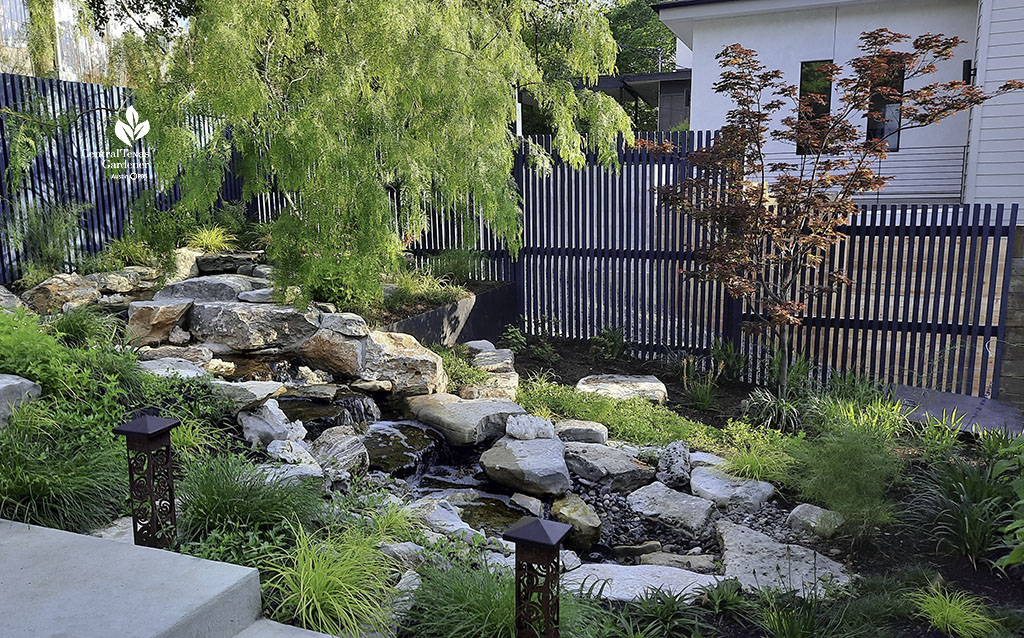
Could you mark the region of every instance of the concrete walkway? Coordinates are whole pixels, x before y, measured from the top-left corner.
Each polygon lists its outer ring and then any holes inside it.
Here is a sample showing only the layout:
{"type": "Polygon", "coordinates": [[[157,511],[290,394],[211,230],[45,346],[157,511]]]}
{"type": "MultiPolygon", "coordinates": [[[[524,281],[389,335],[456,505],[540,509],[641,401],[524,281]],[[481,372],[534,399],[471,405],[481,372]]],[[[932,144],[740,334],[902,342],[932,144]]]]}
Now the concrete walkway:
{"type": "Polygon", "coordinates": [[[180,554],[0,519],[0,638],[236,638],[326,638],[319,634],[262,620],[258,570],[206,560],[180,554]]]}
{"type": "Polygon", "coordinates": [[[1017,405],[1004,401],[897,385],[895,395],[905,403],[918,408],[910,419],[919,422],[924,422],[929,414],[940,418],[944,410],[947,415],[955,411],[964,417],[959,428],[966,432],[1002,430],[1019,435],[1024,431],[1024,415],[1017,405]]]}

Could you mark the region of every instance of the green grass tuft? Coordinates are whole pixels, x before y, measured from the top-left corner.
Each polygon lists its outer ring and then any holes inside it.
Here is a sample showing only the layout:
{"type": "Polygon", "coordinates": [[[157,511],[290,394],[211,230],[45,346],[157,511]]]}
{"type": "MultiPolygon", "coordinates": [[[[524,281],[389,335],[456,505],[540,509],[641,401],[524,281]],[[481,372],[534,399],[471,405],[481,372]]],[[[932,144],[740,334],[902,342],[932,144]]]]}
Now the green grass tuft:
{"type": "Polygon", "coordinates": [[[981,599],[964,592],[953,591],[937,586],[907,594],[915,609],[914,615],[928,622],[930,626],[949,636],[957,638],[987,638],[1000,630],[1000,623],[991,617],[988,608],[981,599]]]}

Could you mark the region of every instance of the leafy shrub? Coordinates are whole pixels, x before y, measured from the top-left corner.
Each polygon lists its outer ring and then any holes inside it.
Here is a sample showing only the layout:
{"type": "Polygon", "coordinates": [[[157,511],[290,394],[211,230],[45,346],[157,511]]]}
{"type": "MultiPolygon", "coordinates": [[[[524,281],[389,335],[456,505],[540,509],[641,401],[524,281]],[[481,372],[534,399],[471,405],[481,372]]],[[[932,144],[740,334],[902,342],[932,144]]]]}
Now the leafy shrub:
{"type": "Polygon", "coordinates": [[[994,465],[975,464],[959,460],[938,465],[923,475],[916,485],[915,494],[911,501],[907,519],[921,535],[935,542],[936,550],[966,557],[976,564],[977,560],[990,554],[1002,545],[1001,532],[1013,519],[1008,506],[1014,493],[1006,475],[994,465]]]}
{"type": "Polygon", "coordinates": [[[521,383],[517,397],[519,404],[531,413],[540,414],[553,418],[589,420],[599,422],[607,426],[611,437],[638,443],[666,443],[682,439],[689,441],[692,446],[709,450],[721,450],[724,442],[721,431],[685,418],[668,408],[640,398],[624,400],[611,398],[591,393],[583,393],[570,386],[554,383],[542,376],[536,376],[521,383]]]}
{"type": "Polygon", "coordinates": [[[25,270],[19,284],[25,289],[43,280],[34,281],[44,272],[54,273],[65,270],[70,249],[79,231],[79,219],[90,206],[86,204],[69,205],[48,203],[23,205],[19,202],[14,213],[8,217],[3,230],[13,245],[20,247],[32,267],[25,270]],[[27,275],[33,275],[33,281],[29,281],[27,275]]]}
{"type": "Polygon", "coordinates": [[[278,621],[292,623],[304,628],[336,636],[361,634],[365,629],[384,630],[388,622],[387,608],[390,593],[388,560],[375,546],[380,539],[357,528],[351,528],[340,531],[326,530],[310,534],[299,525],[292,529],[295,539],[293,545],[268,560],[262,570],[269,577],[264,587],[272,617],[278,621]]]}
{"type": "Polygon", "coordinates": [[[87,374],[73,362],[67,348],[63,347],[56,336],[45,329],[34,316],[23,310],[12,312],[0,313],[0,373],[19,375],[40,384],[45,393],[75,393],[90,385],[87,374]]]}
{"type": "Polygon", "coordinates": [[[752,624],[756,616],[757,606],[752,600],[745,596],[740,583],[735,578],[721,581],[714,585],[702,587],[696,591],[698,595],[695,602],[714,616],[725,620],[729,620],[745,624],[752,624]]]}
{"type": "Polygon", "coordinates": [[[393,310],[410,305],[419,304],[437,306],[455,302],[469,294],[467,290],[446,280],[418,270],[400,270],[392,276],[392,283],[395,287],[394,291],[384,299],[384,309],[393,310]]]}
{"type": "Polygon", "coordinates": [[[464,284],[474,279],[474,274],[482,262],[484,257],[482,252],[474,250],[458,249],[444,251],[437,255],[431,257],[427,262],[426,269],[434,278],[443,279],[458,284],[464,284]]]}
{"type": "Polygon", "coordinates": [[[207,253],[213,253],[222,252],[233,248],[237,238],[225,228],[213,225],[215,226],[204,226],[196,229],[188,235],[186,241],[189,248],[207,253]]]}
{"type": "Polygon", "coordinates": [[[280,553],[282,549],[293,545],[295,541],[292,527],[284,522],[268,528],[262,529],[253,529],[242,526],[232,526],[221,529],[215,529],[200,540],[183,543],[180,548],[181,552],[195,557],[263,569],[269,558],[280,553]]]}
{"type": "Polygon", "coordinates": [[[456,393],[465,385],[485,383],[489,377],[487,372],[476,367],[469,360],[468,350],[462,343],[451,347],[435,344],[429,348],[442,357],[444,371],[448,376],[447,392],[456,393]]]}
{"type": "MultiPolygon", "coordinates": [[[[515,638],[515,584],[513,575],[507,570],[474,569],[458,564],[449,569],[427,566],[422,570],[423,582],[414,595],[414,604],[407,618],[408,635],[418,638],[463,638],[467,636],[485,636],[489,638],[515,638]]],[[[568,638],[581,638],[593,636],[608,619],[608,615],[594,599],[563,590],[560,600],[560,624],[562,635],[568,638]]]]}
{"type": "Polygon", "coordinates": [[[309,524],[323,509],[320,487],[313,482],[300,482],[270,479],[259,469],[238,455],[224,454],[189,466],[177,491],[180,502],[179,529],[185,539],[197,540],[215,529],[229,529],[238,525],[257,530],[273,527],[283,521],[295,521],[301,524],[309,524]]]}
{"type": "Polygon", "coordinates": [[[684,380],[684,389],[689,405],[695,409],[705,411],[712,411],[715,407],[715,393],[718,378],[721,373],[722,367],[720,363],[707,372],[697,373],[684,380]]]}
{"type": "Polygon", "coordinates": [[[910,593],[908,597],[915,608],[915,615],[946,635],[961,638],[985,638],[997,632],[1000,627],[999,623],[990,617],[988,609],[981,599],[964,592],[950,591],[937,585],[931,588],[910,593]]]}
{"type": "Polygon", "coordinates": [[[59,271],[50,267],[30,261],[22,264],[21,277],[15,281],[16,286],[22,290],[26,290],[36,286],[58,273],[59,271]]]}
{"type": "Polygon", "coordinates": [[[625,353],[626,345],[624,332],[622,328],[604,328],[590,339],[590,351],[595,358],[602,361],[609,361],[621,359],[625,353]]]}
{"type": "Polygon", "coordinates": [[[77,269],[82,273],[102,272],[119,270],[127,266],[152,266],[156,261],[156,255],[148,244],[133,233],[110,241],[105,249],[93,255],[85,256],[77,269]]]}
{"type": "Polygon", "coordinates": [[[500,337],[500,344],[518,354],[524,352],[527,346],[527,340],[525,335],[519,326],[510,323],[504,329],[500,337]]]}
{"type": "Polygon", "coordinates": [[[929,413],[917,432],[922,444],[922,456],[926,463],[946,462],[958,446],[959,442],[960,427],[965,415],[958,415],[955,410],[948,414],[944,409],[942,414],[937,416],[929,413]]]}
{"type": "Polygon", "coordinates": [[[756,388],[743,403],[744,416],[754,422],[769,428],[773,428],[785,431],[795,431],[799,428],[801,417],[802,403],[784,396],[777,396],[767,388],[756,388]]]}
{"type": "Polygon", "coordinates": [[[847,519],[846,527],[856,534],[864,534],[874,526],[891,521],[890,503],[886,500],[886,492],[898,474],[899,466],[887,442],[870,433],[854,429],[847,429],[824,435],[800,449],[797,455],[799,469],[797,479],[799,491],[803,497],[840,513],[847,519]]]}
{"type": "Polygon", "coordinates": [[[552,365],[558,362],[562,358],[550,340],[542,336],[537,338],[536,341],[528,346],[528,352],[534,358],[544,363],[552,365]]]}
{"type": "Polygon", "coordinates": [[[102,314],[90,306],[82,306],[54,316],[47,324],[47,329],[54,334],[62,345],[72,348],[76,348],[99,343],[108,343],[112,342],[120,327],[116,319],[107,314],[102,314]]]}
{"type": "Polygon", "coordinates": [[[716,337],[712,343],[710,350],[710,355],[712,359],[721,369],[722,378],[729,382],[736,382],[741,380],[747,369],[747,360],[743,353],[739,351],[733,343],[716,337]]]}

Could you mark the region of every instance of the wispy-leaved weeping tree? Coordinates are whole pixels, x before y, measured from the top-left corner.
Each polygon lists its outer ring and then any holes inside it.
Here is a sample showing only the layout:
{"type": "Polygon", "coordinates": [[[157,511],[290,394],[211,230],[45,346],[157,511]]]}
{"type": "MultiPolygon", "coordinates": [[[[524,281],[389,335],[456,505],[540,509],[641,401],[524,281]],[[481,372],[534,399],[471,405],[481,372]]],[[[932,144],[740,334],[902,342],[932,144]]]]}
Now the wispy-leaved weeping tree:
{"type": "Polygon", "coordinates": [[[287,204],[274,226],[270,252],[279,286],[300,285],[306,292],[339,299],[376,290],[396,244],[395,223],[389,197],[398,192],[402,211],[412,211],[412,234],[424,228],[419,203],[428,194],[446,201],[465,201],[467,194],[492,230],[515,251],[520,241],[520,213],[511,171],[520,142],[513,133],[518,91],[530,93],[553,124],[555,153],[573,165],[582,166],[589,146],[605,164],[615,163],[618,136],[630,134],[630,119],[610,97],[584,88],[614,69],[616,46],[605,19],[589,0],[204,0],[198,3],[187,32],[153,47],[141,39],[125,43],[123,56],[130,79],[137,88],[136,110],[151,122],[149,141],[158,175],[169,181],[178,175],[183,196],[178,210],[202,214],[213,206],[233,148],[240,154],[245,199],[273,190],[283,193],[287,204]],[[213,135],[200,142],[194,127],[195,116],[211,118],[213,135]]]}
{"type": "Polygon", "coordinates": [[[861,34],[861,56],[850,61],[847,69],[831,63],[815,67],[822,93],[810,91],[801,96],[797,86],[787,84],[781,71],[768,69],[753,50],[735,44],[726,47],[716,56],[723,70],[713,89],[734,102],[713,145],[691,156],[696,175],[661,190],[665,206],[688,215],[710,230],[708,243],[698,252],[703,269],[690,274],[721,283],[730,295],[744,300],[756,317],[744,326],[749,331],[770,333],[779,354],[779,391],[785,395],[792,330],[801,324],[809,302],[851,282],[844,271],[821,273],[823,284],[811,284],[833,246],[846,238],[840,230],[857,211],[854,196],[882,189],[891,178],[874,170],[887,155],[891,142],[903,131],[928,126],[1006,92],[1024,88],[1023,82],[1011,81],[992,92],[961,81],[927,82],[921,79],[936,72],[938,63],[949,60],[963,39],[930,33],[913,38],[884,28],[861,34]],[[791,160],[771,162],[766,159],[771,142],[786,142],[798,151],[791,160]],[[838,101],[830,100],[833,85],[838,101]]]}

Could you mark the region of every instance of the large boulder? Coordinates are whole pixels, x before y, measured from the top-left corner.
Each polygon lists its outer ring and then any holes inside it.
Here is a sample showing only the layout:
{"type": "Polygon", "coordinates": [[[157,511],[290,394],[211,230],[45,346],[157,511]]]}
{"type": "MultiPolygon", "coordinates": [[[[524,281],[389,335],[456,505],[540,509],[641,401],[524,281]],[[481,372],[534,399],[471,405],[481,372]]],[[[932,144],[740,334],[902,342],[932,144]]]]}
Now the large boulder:
{"type": "Polygon", "coordinates": [[[659,481],[674,489],[682,489],[688,485],[691,471],[690,452],[687,442],[679,440],[669,444],[666,448],[658,462],[657,477],[659,481]]]}
{"type": "Polygon", "coordinates": [[[546,439],[519,440],[508,437],[502,437],[492,447],[481,455],[480,463],[488,477],[497,482],[510,488],[538,496],[557,496],[565,493],[571,486],[569,472],[563,457],[564,445],[560,440],[552,438],[546,439]]]}
{"type": "Polygon", "coordinates": [[[571,525],[572,529],[567,538],[568,545],[585,552],[599,541],[602,523],[595,509],[573,493],[569,493],[552,504],[552,516],[558,521],[571,525]]]}
{"type": "Polygon", "coordinates": [[[332,373],[346,377],[358,377],[364,365],[365,357],[365,339],[346,335],[328,328],[321,328],[302,344],[299,351],[302,357],[311,364],[322,368],[332,373]]]}
{"type": "Polygon", "coordinates": [[[473,365],[478,368],[488,372],[501,373],[514,372],[514,355],[512,351],[508,349],[495,349],[497,350],[481,351],[474,355],[473,361],[473,365]]]}
{"type": "Polygon", "coordinates": [[[584,564],[562,576],[562,584],[565,589],[576,591],[581,589],[586,590],[592,587],[596,595],[605,600],[617,602],[629,602],[637,599],[649,590],[659,589],[666,593],[683,595],[689,601],[700,595],[698,589],[715,585],[722,579],[717,576],[697,573],[672,567],[652,565],[619,565],[611,563],[584,564]]]}
{"type": "Polygon", "coordinates": [[[644,398],[660,404],[667,400],[667,390],[663,382],[651,375],[641,375],[637,376],[610,374],[588,376],[579,380],[576,387],[577,391],[597,394],[616,399],[644,398]]]}
{"type": "Polygon", "coordinates": [[[520,377],[517,372],[503,372],[501,373],[489,373],[483,381],[464,385],[459,390],[459,396],[468,399],[484,398],[499,399],[514,401],[517,396],[520,377]]]}
{"type": "Polygon", "coordinates": [[[671,528],[682,528],[695,537],[702,537],[707,530],[714,504],[709,500],[674,490],[658,481],[628,494],[627,501],[632,510],[638,514],[664,524],[671,528]]]}
{"type": "Polygon", "coordinates": [[[10,292],[7,288],[0,286],[0,309],[17,309],[24,308],[25,304],[17,296],[10,292]]]}
{"type": "Polygon", "coordinates": [[[265,448],[274,440],[300,441],[305,437],[306,431],[301,421],[291,422],[280,408],[276,400],[271,399],[255,409],[238,412],[237,419],[245,439],[255,446],[265,448]]]}
{"type": "Polygon", "coordinates": [[[825,539],[831,538],[844,522],[844,517],[836,512],[809,504],[803,503],[794,508],[787,518],[786,523],[790,528],[796,531],[812,534],[825,539]]]}
{"type": "Polygon", "coordinates": [[[748,592],[763,589],[781,589],[799,596],[824,595],[830,587],[847,585],[852,578],[842,565],[810,549],[796,545],[783,544],[762,533],[726,520],[720,520],[717,524],[717,533],[722,552],[722,559],[725,569],[725,579],[736,579],[748,592]]]}
{"type": "Polygon", "coordinates": [[[236,412],[257,407],[269,399],[286,392],[286,386],[282,383],[274,381],[253,381],[233,382],[214,379],[209,382],[213,388],[232,402],[234,411],[236,412]]]}
{"type": "Polygon", "coordinates": [[[320,327],[326,330],[331,330],[344,336],[357,338],[369,336],[370,332],[368,325],[362,317],[354,313],[341,312],[337,313],[325,313],[320,316],[320,327]]]}
{"type": "Polygon", "coordinates": [[[53,276],[24,292],[21,297],[31,309],[42,314],[48,314],[56,312],[69,310],[100,301],[101,294],[95,283],[87,280],[77,273],[62,273],[53,276]]]}
{"type": "Polygon", "coordinates": [[[191,308],[190,319],[191,334],[198,340],[227,346],[236,351],[250,351],[274,348],[284,350],[294,349],[316,332],[317,328],[315,313],[303,313],[294,308],[267,304],[253,304],[241,302],[197,302],[191,308]]]}
{"type": "Polygon", "coordinates": [[[436,428],[442,432],[449,444],[456,446],[476,446],[504,435],[507,418],[511,415],[524,414],[525,410],[517,404],[508,401],[484,399],[466,400],[450,394],[436,394],[410,397],[406,402],[406,409],[410,416],[436,428]]]}
{"type": "Polygon", "coordinates": [[[269,283],[265,280],[233,274],[224,274],[190,278],[168,284],[154,295],[154,300],[191,299],[198,301],[235,301],[239,293],[265,287],[269,283]]]}
{"type": "Polygon", "coordinates": [[[435,533],[467,540],[475,538],[484,539],[484,535],[463,521],[457,508],[444,498],[425,496],[407,505],[405,509],[416,519],[420,521],[427,529],[435,533]]]}
{"type": "Polygon", "coordinates": [[[209,253],[198,256],[196,260],[196,265],[200,273],[206,274],[235,273],[242,267],[247,266],[251,267],[262,261],[264,254],[260,251],[240,251],[232,252],[209,253]]]}
{"type": "Polygon", "coordinates": [[[366,469],[369,464],[369,456],[361,436],[355,433],[354,429],[348,426],[337,426],[326,430],[312,443],[310,452],[324,470],[325,477],[332,481],[342,481],[348,478],[354,472],[366,469]]]}
{"type": "Polygon", "coordinates": [[[519,415],[510,415],[506,421],[505,432],[507,436],[521,440],[528,440],[542,438],[554,438],[554,428],[552,423],[548,420],[537,416],[526,414],[519,415]]]}
{"type": "Polygon", "coordinates": [[[41,392],[41,387],[28,379],[15,375],[7,374],[0,374],[0,428],[4,427],[14,408],[39,396],[41,392]]]}
{"type": "Polygon", "coordinates": [[[604,445],[590,443],[568,442],[566,446],[565,459],[570,470],[582,479],[592,484],[607,484],[615,491],[628,492],[653,482],[655,476],[654,469],[640,461],[626,451],[604,445]]]}
{"type": "Polygon", "coordinates": [[[173,329],[182,326],[193,303],[191,299],[177,299],[161,301],[141,301],[131,302],[128,307],[128,335],[131,340],[139,345],[145,346],[159,344],[168,340],[173,329]]]}
{"type": "Polygon", "coordinates": [[[384,380],[391,381],[393,393],[411,395],[433,393],[443,391],[448,382],[440,355],[424,347],[412,335],[390,332],[372,331],[366,340],[364,365],[359,375],[361,379],[369,381],[384,380]]]}
{"type": "Polygon", "coordinates": [[[606,444],[608,440],[608,432],[607,427],[600,423],[589,421],[571,419],[557,422],[554,425],[556,435],[564,441],[571,442],[606,444]]]}
{"type": "Polygon", "coordinates": [[[719,507],[726,510],[754,513],[760,510],[775,491],[773,486],[767,482],[741,478],[729,475],[717,468],[705,466],[693,468],[690,478],[690,489],[693,494],[713,501],[719,507]]]}
{"type": "Polygon", "coordinates": [[[172,272],[168,274],[167,282],[177,282],[192,277],[196,277],[199,273],[197,262],[198,257],[202,255],[202,251],[184,247],[173,250],[173,268],[172,272]]]}

